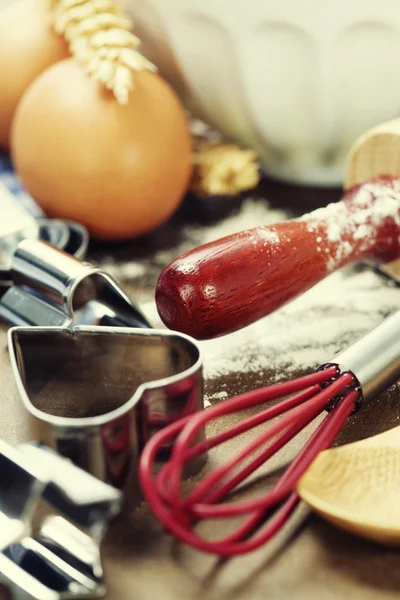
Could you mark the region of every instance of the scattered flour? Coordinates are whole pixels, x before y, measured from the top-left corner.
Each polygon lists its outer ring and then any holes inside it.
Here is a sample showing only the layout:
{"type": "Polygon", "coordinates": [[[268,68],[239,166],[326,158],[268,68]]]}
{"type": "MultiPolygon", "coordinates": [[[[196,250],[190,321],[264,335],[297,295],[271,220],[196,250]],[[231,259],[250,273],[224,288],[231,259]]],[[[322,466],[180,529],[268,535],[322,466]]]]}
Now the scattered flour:
{"type": "MultiPolygon", "coordinates": [[[[182,254],[201,244],[211,242],[219,238],[263,225],[270,225],[287,219],[287,214],[280,210],[271,209],[268,203],[255,199],[249,198],[243,202],[238,212],[221,222],[208,226],[190,226],[185,228],[185,240],[167,250],[159,251],[144,259],[119,263],[114,260],[107,259],[101,263],[101,267],[106,269],[108,273],[120,281],[132,281],[140,279],[147,272],[158,273],[173,260],[182,254]]],[[[264,231],[263,236],[266,242],[278,243],[279,239],[276,232],[264,231]]]]}
{"type": "MultiPolygon", "coordinates": [[[[218,386],[223,388],[223,378],[235,373],[252,373],[254,382],[261,384],[303,370],[308,370],[332,358],[335,354],[379,322],[387,315],[400,306],[400,291],[368,268],[359,266],[346,268],[332,274],[309,291],[274,313],[246,328],[222,338],[200,342],[204,358],[204,369],[206,380],[218,379],[218,386]]],[[[135,283],[150,272],[148,292],[140,306],[154,327],[164,327],[157,312],[153,296],[153,291],[159,272],[176,257],[196,246],[227,235],[262,225],[273,224],[288,218],[284,212],[271,209],[267,203],[254,199],[248,199],[242,206],[238,213],[223,221],[211,226],[185,227],[185,240],[167,250],[156,253],[144,260],[137,260],[118,264],[107,261],[101,265],[120,280],[127,279],[134,298],[135,283]]],[[[337,243],[336,254],[326,258],[335,264],[352,251],[349,229],[353,240],[361,239],[361,243],[368,243],[369,237],[375,235],[377,223],[387,217],[398,219],[398,202],[396,198],[396,209],[387,188],[382,187],[381,201],[377,202],[372,212],[362,207],[370,203],[370,193],[377,194],[377,189],[370,190],[367,185],[364,196],[360,193],[356,200],[361,210],[349,221],[348,212],[343,210],[342,205],[333,205],[315,212],[312,218],[305,216],[310,231],[315,230],[317,246],[324,250],[321,234],[315,226],[315,218],[322,214],[330,217],[327,223],[327,234],[329,241],[337,243]]],[[[275,235],[266,231],[265,240],[273,244],[278,241],[275,235]]],[[[215,395],[207,398],[208,402],[217,399],[215,395]]],[[[227,396],[225,392],[220,392],[220,398],[227,396]]]]}
{"type": "Polygon", "coordinates": [[[211,406],[211,404],[210,400],[219,401],[228,398],[228,393],[225,391],[219,391],[221,392],[216,392],[205,396],[205,407],[210,406],[211,406]]]}
{"type": "Polygon", "coordinates": [[[145,265],[138,262],[134,262],[120,263],[110,258],[103,262],[102,263],[102,268],[108,273],[114,277],[118,280],[132,280],[137,279],[141,277],[145,274],[146,270],[145,265]]]}
{"type": "MultiPolygon", "coordinates": [[[[376,325],[387,315],[398,308],[400,304],[400,289],[383,282],[380,276],[367,268],[359,271],[349,268],[330,275],[326,279],[298,298],[274,313],[246,328],[229,335],[199,343],[203,354],[205,376],[209,379],[221,378],[235,372],[259,374],[261,379],[267,371],[275,371],[280,377],[285,370],[289,375],[293,372],[312,368],[332,358],[335,354],[369,329],[376,325]]],[[[142,305],[142,309],[153,324],[157,327],[162,326],[154,301],[152,300],[142,305]]]]}

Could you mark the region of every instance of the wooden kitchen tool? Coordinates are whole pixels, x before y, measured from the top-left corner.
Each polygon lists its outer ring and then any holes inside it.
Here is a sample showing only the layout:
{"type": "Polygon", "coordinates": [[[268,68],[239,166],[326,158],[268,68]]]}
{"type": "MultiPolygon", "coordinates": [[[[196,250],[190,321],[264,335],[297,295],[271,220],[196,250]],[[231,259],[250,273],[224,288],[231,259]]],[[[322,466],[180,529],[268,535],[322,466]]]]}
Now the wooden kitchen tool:
{"type": "MultiPolygon", "coordinates": [[[[232,332],[248,325],[272,312],[308,289],[332,272],[355,261],[371,260],[375,263],[390,263],[400,256],[400,119],[366,132],[356,143],[349,155],[345,180],[346,193],[341,201],[304,216],[271,226],[264,226],[232,235],[199,247],[173,261],[161,274],[156,291],[157,308],[163,321],[170,328],[184,332],[198,339],[212,338],[232,332]]],[[[391,276],[390,267],[386,274],[391,276]]]]}
{"type": "Polygon", "coordinates": [[[396,119],[382,124],[367,131],[359,138],[350,150],[346,163],[344,182],[344,189],[346,190],[358,184],[363,183],[369,179],[384,174],[389,174],[400,178],[400,119],[396,119]]]}
{"type": "MultiPolygon", "coordinates": [[[[369,130],[363,134],[353,146],[348,156],[345,170],[344,189],[349,189],[353,186],[365,182],[370,178],[385,173],[400,178],[400,118],[382,124],[369,130]]],[[[400,259],[389,262],[372,265],[382,274],[400,285],[400,259]]]]}
{"type": "Polygon", "coordinates": [[[400,545],[400,426],[382,434],[337,448],[326,450],[320,453],[300,480],[297,489],[300,496],[310,507],[331,523],[356,535],[387,545],[400,545]]]}

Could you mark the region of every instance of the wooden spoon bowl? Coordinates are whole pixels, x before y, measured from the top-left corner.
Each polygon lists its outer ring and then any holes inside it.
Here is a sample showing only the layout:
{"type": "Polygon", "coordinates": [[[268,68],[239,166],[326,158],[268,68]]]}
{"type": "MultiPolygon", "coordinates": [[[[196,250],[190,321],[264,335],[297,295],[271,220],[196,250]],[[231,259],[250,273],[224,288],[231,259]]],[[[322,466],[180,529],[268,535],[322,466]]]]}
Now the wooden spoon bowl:
{"type": "Polygon", "coordinates": [[[381,434],[355,443],[321,452],[300,480],[297,489],[300,496],[310,507],[329,522],[347,531],[362,537],[385,545],[400,546],[400,426],[381,434]]]}

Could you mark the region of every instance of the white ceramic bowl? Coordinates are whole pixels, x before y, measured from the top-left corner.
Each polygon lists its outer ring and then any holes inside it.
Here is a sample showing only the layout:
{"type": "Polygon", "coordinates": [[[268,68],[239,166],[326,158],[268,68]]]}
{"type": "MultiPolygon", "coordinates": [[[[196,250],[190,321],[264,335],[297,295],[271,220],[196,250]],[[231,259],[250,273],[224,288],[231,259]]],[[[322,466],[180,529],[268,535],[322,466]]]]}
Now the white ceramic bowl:
{"type": "Polygon", "coordinates": [[[341,184],[344,159],[351,144],[362,131],[385,120],[400,116],[400,0],[247,0],[126,0],[143,42],[143,50],[173,84],[191,110],[229,137],[255,148],[259,152],[265,170],[273,176],[296,183],[341,184]]]}

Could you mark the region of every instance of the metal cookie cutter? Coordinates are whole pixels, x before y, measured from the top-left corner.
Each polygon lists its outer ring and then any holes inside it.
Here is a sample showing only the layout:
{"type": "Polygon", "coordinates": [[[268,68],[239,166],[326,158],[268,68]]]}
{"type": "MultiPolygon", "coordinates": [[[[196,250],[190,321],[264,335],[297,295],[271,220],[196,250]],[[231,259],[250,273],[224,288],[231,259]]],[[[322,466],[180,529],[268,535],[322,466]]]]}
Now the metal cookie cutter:
{"type": "Polygon", "coordinates": [[[71,221],[35,219],[18,203],[13,195],[0,183],[0,208],[4,215],[0,228],[0,289],[3,293],[0,302],[0,317],[15,325],[36,325],[67,326],[73,324],[110,325],[140,327],[151,327],[144,316],[122,291],[114,280],[107,274],[91,265],[80,261],[88,245],[88,234],[85,228],[71,221]]]}
{"type": "Polygon", "coordinates": [[[39,238],[51,244],[61,250],[79,259],[83,259],[85,257],[89,242],[89,235],[87,229],[81,224],[68,220],[38,218],[39,230],[39,238]]]}
{"type": "Polygon", "coordinates": [[[15,325],[32,325],[67,326],[79,324],[124,326],[137,327],[151,327],[141,312],[122,291],[112,277],[101,270],[70,255],[42,241],[34,239],[25,239],[18,244],[11,257],[10,268],[13,284],[3,295],[0,301],[0,317],[15,325]]]}
{"type": "Polygon", "coordinates": [[[25,239],[35,239],[49,242],[55,247],[79,258],[83,258],[87,250],[89,239],[88,232],[85,227],[72,221],[56,219],[34,218],[0,182],[0,210],[2,214],[2,219],[0,225],[0,290],[12,286],[11,263],[11,258],[19,242],[25,239]]]}
{"type": "MultiPolygon", "coordinates": [[[[144,445],[155,432],[169,423],[203,408],[202,360],[197,344],[187,336],[162,330],[87,326],[68,327],[13,327],[8,334],[11,363],[19,397],[21,429],[26,428],[26,435],[46,444],[87,471],[124,492],[126,508],[141,499],[137,480],[138,457],[144,445]]],[[[191,464],[191,472],[197,470],[201,463],[191,464]]],[[[170,450],[165,447],[165,459],[170,450]]]]}
{"type": "Polygon", "coordinates": [[[9,587],[14,600],[60,600],[101,597],[105,592],[99,545],[105,532],[107,524],[120,511],[121,493],[81,470],[49,449],[32,444],[22,444],[14,448],[0,441],[0,582],[9,587]],[[50,507],[52,513],[43,515],[39,505],[44,502],[50,507]]]}

